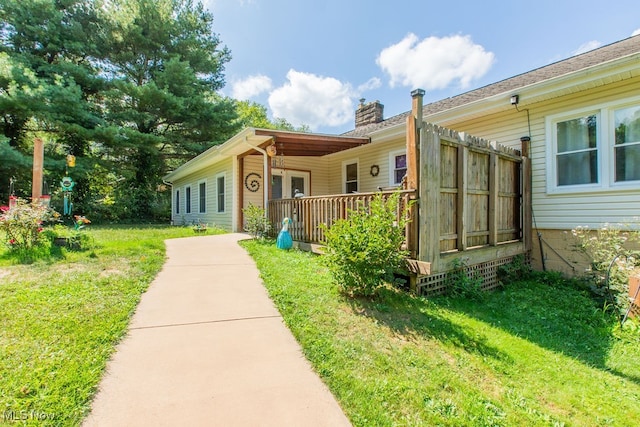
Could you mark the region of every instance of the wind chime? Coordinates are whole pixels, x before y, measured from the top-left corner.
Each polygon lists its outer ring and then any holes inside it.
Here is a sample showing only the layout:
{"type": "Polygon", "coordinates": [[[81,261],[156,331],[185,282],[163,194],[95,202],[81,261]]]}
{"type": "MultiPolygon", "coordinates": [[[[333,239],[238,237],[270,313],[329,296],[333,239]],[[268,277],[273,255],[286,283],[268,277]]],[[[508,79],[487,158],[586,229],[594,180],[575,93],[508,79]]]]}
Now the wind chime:
{"type": "Polygon", "coordinates": [[[67,168],[65,172],[65,177],[63,177],[60,183],[63,193],[63,214],[71,217],[73,210],[73,205],[71,196],[75,183],[73,179],[69,176],[68,169],[69,168],[75,167],[75,156],[68,154],[66,160],[66,164],[67,168]]]}
{"type": "Polygon", "coordinates": [[[284,153],[282,144],[280,143],[279,151],[274,143],[266,147],[267,155],[271,158],[272,168],[284,168],[285,164],[284,157],[284,153]]]}

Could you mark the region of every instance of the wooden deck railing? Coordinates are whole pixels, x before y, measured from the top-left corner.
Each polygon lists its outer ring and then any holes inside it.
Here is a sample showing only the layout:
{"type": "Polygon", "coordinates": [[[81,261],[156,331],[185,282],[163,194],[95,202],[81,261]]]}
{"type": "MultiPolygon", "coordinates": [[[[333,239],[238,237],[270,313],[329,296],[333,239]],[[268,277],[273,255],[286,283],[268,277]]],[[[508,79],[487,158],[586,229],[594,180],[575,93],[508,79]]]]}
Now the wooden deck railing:
{"type": "MultiPolygon", "coordinates": [[[[280,225],[285,217],[291,218],[293,222],[289,229],[292,238],[297,241],[313,243],[322,243],[324,239],[324,231],[320,224],[326,224],[329,228],[336,220],[347,218],[349,211],[357,209],[360,205],[367,206],[376,194],[381,194],[386,198],[393,194],[393,191],[385,191],[381,192],[361,193],[305,197],[296,199],[281,199],[269,201],[269,219],[273,226],[273,230],[276,235],[280,229],[280,225]]],[[[410,200],[415,199],[416,192],[412,190],[402,190],[400,194],[401,201],[399,205],[397,214],[399,218],[405,210],[404,208],[410,200]]],[[[406,229],[407,247],[411,251],[413,244],[412,234],[413,226],[411,221],[406,229]]],[[[413,209],[408,212],[411,218],[415,216],[413,211],[415,204],[413,209]]]]}

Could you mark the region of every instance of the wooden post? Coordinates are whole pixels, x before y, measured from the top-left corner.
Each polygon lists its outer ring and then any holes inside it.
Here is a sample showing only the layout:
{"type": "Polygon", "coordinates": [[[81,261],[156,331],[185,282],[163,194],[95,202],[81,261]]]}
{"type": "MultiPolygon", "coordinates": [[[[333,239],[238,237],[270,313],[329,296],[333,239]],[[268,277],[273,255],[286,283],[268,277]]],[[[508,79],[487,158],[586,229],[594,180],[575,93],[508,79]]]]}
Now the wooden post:
{"type": "Polygon", "coordinates": [[[245,156],[237,156],[238,168],[238,175],[236,178],[236,186],[238,193],[238,210],[237,214],[238,222],[238,231],[244,231],[244,211],[243,213],[244,205],[244,166],[245,156]]]}
{"type": "Polygon", "coordinates": [[[43,142],[41,138],[35,138],[34,141],[33,166],[32,185],[32,203],[36,203],[40,201],[40,197],[42,196],[43,178],[44,147],[43,142]]]}
{"type": "MultiPolygon", "coordinates": [[[[273,196],[272,175],[272,167],[273,169],[272,162],[273,157],[268,157],[267,171],[267,175],[265,176],[263,181],[266,189],[267,189],[267,198],[268,200],[272,200],[273,196]]],[[[266,206],[265,209],[266,211],[266,206]]]]}
{"type": "Polygon", "coordinates": [[[421,143],[421,170],[422,182],[419,193],[420,208],[419,213],[419,223],[420,231],[419,235],[418,258],[421,261],[431,262],[432,272],[440,272],[440,186],[441,148],[440,136],[436,130],[432,128],[424,131],[421,143]]]}
{"type": "MultiPolygon", "coordinates": [[[[412,110],[411,115],[407,120],[406,152],[407,169],[406,184],[405,189],[415,190],[419,198],[421,176],[420,169],[422,168],[421,161],[421,147],[423,135],[422,127],[423,105],[423,99],[425,91],[421,89],[417,89],[411,92],[412,100],[412,110]]],[[[419,204],[412,209],[412,222],[406,234],[407,240],[407,247],[410,252],[410,256],[414,258],[418,256],[419,249],[420,229],[420,220],[421,210],[419,204]]]]}
{"type": "Polygon", "coordinates": [[[419,146],[420,142],[418,137],[422,127],[422,108],[423,98],[425,91],[421,89],[417,89],[411,92],[412,100],[412,111],[411,116],[407,118],[406,150],[407,172],[406,189],[410,189],[419,190],[420,175],[418,163],[419,164],[420,149],[419,146]]]}

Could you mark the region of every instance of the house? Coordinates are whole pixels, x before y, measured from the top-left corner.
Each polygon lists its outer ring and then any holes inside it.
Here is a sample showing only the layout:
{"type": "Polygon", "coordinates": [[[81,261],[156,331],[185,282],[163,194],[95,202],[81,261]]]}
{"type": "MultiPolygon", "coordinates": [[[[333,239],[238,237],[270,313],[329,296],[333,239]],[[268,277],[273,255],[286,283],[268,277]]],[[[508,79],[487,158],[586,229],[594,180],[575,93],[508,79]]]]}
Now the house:
{"type": "MultiPolygon", "coordinates": [[[[525,241],[535,266],[569,272],[573,270],[573,252],[567,232],[578,225],[597,227],[606,222],[624,222],[640,213],[640,36],[635,36],[451,98],[423,105],[421,93],[413,94],[413,109],[409,112],[385,119],[380,102],[361,102],[356,113],[356,129],[340,136],[246,128],[220,146],[213,147],[170,173],[164,179],[173,185],[172,220],[174,224],[189,223],[198,220],[218,225],[232,231],[241,231],[243,222],[242,208],[251,204],[273,208],[297,219],[305,236],[312,231],[308,211],[303,216],[292,203],[278,207],[277,200],[291,200],[301,192],[305,197],[299,200],[336,199],[329,195],[343,195],[339,204],[329,209],[335,214],[351,198],[400,187],[403,177],[412,170],[411,135],[423,135],[428,123],[454,131],[453,138],[467,144],[469,134],[491,143],[522,150],[525,160],[518,160],[520,152],[506,153],[505,161],[521,176],[510,181],[519,188],[499,191],[507,200],[505,206],[530,196],[532,203],[509,208],[513,223],[502,226],[504,231],[477,229],[468,236],[486,235],[490,246],[500,244],[491,235],[514,233],[504,242],[525,241]],[[528,160],[532,171],[530,181],[526,174],[528,160]],[[414,125],[423,132],[407,130],[414,125]],[[526,223],[533,220],[533,231],[526,223]]],[[[424,180],[429,174],[428,159],[418,159],[415,168],[424,180]]],[[[428,147],[423,139],[415,144],[424,156],[428,147]]],[[[492,199],[478,203],[480,209],[490,210],[492,199]]],[[[448,233],[460,242],[460,230],[448,233]]],[[[426,199],[416,192],[407,197],[426,199]]],[[[493,210],[481,222],[497,215],[493,210]]],[[[493,149],[485,149],[488,159],[493,149]]],[[[440,252],[450,249],[440,244],[440,252]]]]}

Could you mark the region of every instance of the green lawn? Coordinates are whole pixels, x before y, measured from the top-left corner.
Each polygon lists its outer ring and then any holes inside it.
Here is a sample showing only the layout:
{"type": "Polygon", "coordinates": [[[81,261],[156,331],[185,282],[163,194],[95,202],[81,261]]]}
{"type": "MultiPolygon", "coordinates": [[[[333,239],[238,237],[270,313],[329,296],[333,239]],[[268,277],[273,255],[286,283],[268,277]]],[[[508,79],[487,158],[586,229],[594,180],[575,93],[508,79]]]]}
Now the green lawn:
{"type": "MultiPolygon", "coordinates": [[[[310,361],[339,400],[355,426],[440,425],[463,426],[513,426],[528,425],[623,426],[640,425],[640,333],[632,322],[622,330],[583,294],[558,282],[551,284],[528,282],[513,284],[504,291],[488,294],[484,301],[478,302],[441,298],[428,301],[386,288],[377,300],[350,299],[340,295],[316,256],[302,252],[277,250],[273,242],[263,244],[253,241],[244,243],[258,263],[267,288],[310,361]]],[[[47,260],[28,265],[14,265],[10,257],[0,251],[0,409],[32,425],[76,426],[83,420],[113,347],[123,335],[133,309],[164,261],[163,239],[195,235],[190,228],[119,227],[105,228],[90,226],[87,231],[94,237],[96,248],[82,252],[54,251],[47,260]]],[[[17,425],[2,417],[1,424],[17,425]]]]}
{"type": "Polygon", "coordinates": [[[317,257],[307,253],[278,251],[272,241],[267,244],[251,241],[243,244],[256,260],[269,292],[312,364],[340,402],[355,426],[625,426],[640,425],[640,333],[636,324],[628,323],[621,330],[615,319],[603,313],[588,296],[558,280],[548,284],[529,281],[511,284],[505,290],[491,293],[481,302],[442,298],[427,299],[411,296],[393,289],[385,289],[376,300],[350,299],[340,295],[317,257]]]}
{"type": "Polygon", "coordinates": [[[85,231],[94,239],[95,248],[77,252],[54,248],[47,259],[30,265],[15,265],[13,258],[0,248],[0,384],[0,408],[3,412],[0,425],[18,425],[10,419],[24,419],[26,425],[78,426],[89,409],[89,404],[115,345],[125,333],[129,319],[141,296],[164,262],[165,256],[164,239],[195,235],[189,227],[90,227],[85,231]]]}

